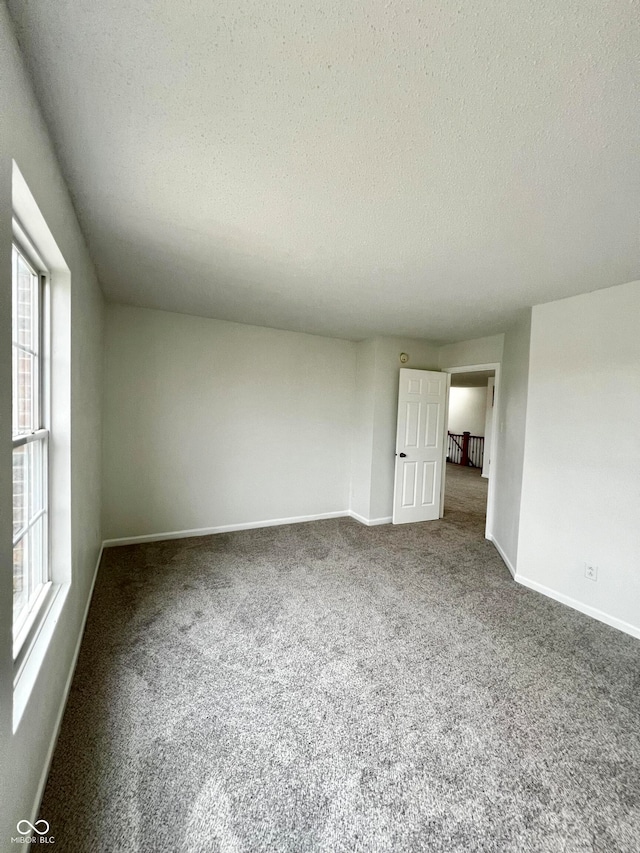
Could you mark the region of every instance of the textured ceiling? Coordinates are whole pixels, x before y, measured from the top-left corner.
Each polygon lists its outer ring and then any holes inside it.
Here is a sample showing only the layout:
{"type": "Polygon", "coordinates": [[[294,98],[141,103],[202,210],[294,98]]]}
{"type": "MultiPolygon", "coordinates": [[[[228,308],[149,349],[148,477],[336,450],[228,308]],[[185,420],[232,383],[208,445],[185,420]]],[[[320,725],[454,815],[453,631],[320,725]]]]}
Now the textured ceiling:
{"type": "Polygon", "coordinates": [[[640,278],[639,217],[640,181],[640,10],[638,0],[438,0],[346,3],[342,0],[140,0],[9,1],[9,6],[106,294],[117,301],[250,323],[357,339],[379,334],[403,334],[446,342],[503,331],[522,307],[640,278]]]}

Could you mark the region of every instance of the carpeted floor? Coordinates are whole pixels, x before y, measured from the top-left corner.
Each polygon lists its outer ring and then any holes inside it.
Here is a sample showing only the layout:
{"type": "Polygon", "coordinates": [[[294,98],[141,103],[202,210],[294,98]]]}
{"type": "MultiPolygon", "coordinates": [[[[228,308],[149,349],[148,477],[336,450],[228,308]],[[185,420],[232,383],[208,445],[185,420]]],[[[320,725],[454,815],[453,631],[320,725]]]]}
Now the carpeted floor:
{"type": "Polygon", "coordinates": [[[446,467],[445,488],[445,513],[447,520],[465,524],[469,526],[469,534],[482,538],[484,534],[488,489],[488,480],[481,477],[481,470],[477,468],[465,468],[456,464],[448,463],[446,467]]]}
{"type": "Polygon", "coordinates": [[[475,472],[449,471],[446,519],[425,524],[366,528],[347,518],[113,549],[105,553],[72,690],[41,810],[61,851],[133,852],[348,851],[447,851],[519,851],[635,853],[640,849],[640,644],[635,640],[514,583],[491,544],[483,539],[485,484],[475,472]]]}

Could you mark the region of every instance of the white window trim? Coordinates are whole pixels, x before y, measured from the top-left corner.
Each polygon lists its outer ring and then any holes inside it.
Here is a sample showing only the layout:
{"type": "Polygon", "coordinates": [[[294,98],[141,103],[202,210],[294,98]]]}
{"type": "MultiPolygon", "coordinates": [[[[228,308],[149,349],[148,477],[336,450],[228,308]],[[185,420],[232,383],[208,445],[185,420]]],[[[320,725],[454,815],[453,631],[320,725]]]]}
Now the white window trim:
{"type": "Polygon", "coordinates": [[[21,725],[38,684],[43,677],[48,654],[65,621],[65,608],[73,583],[72,557],[71,494],[71,271],[37,202],[14,159],[12,163],[12,195],[14,240],[34,259],[37,268],[49,270],[49,279],[44,291],[47,320],[43,330],[46,340],[42,343],[48,380],[45,384],[44,414],[45,424],[51,429],[49,464],[49,545],[51,586],[45,594],[46,598],[40,609],[40,617],[31,628],[19,654],[14,659],[12,728],[15,733],[21,725]],[[55,349],[51,344],[55,338],[55,349]]]}
{"type": "Polygon", "coordinates": [[[23,538],[39,518],[45,517],[42,546],[45,572],[45,579],[17,627],[13,625],[14,686],[18,681],[24,665],[54,600],[57,590],[51,579],[49,479],[50,475],[49,441],[50,409],[50,378],[48,366],[50,361],[47,348],[50,342],[49,271],[36,247],[15,213],[12,220],[13,230],[13,241],[21,255],[38,279],[38,371],[37,375],[38,391],[38,422],[40,426],[32,432],[11,437],[13,449],[35,441],[42,442],[45,471],[43,478],[42,509],[29,519],[26,524],[13,538],[13,547],[23,538]]]}

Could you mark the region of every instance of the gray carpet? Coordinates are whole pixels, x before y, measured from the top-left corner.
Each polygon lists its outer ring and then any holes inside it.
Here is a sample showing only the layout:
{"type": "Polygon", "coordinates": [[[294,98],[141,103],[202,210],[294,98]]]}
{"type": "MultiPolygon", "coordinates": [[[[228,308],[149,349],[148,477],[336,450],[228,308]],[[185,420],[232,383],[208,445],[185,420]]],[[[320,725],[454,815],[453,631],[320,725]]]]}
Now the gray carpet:
{"type": "Polygon", "coordinates": [[[514,583],[492,546],[482,538],[485,485],[474,472],[450,471],[446,519],[435,523],[367,528],[348,518],[108,550],[105,554],[71,693],[41,810],[61,851],[77,851],[221,851],[333,851],[519,851],[635,853],[640,849],[639,642],[514,583]]]}

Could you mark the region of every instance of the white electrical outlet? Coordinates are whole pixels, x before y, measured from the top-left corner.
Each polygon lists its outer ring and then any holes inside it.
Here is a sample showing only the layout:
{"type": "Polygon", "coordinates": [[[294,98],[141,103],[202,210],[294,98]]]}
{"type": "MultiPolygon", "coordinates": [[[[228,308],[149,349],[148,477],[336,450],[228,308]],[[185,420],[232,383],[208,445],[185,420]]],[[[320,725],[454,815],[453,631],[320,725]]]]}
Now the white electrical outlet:
{"type": "Polygon", "coordinates": [[[598,570],[597,566],[585,563],[584,569],[585,577],[593,581],[597,581],[598,570]]]}

